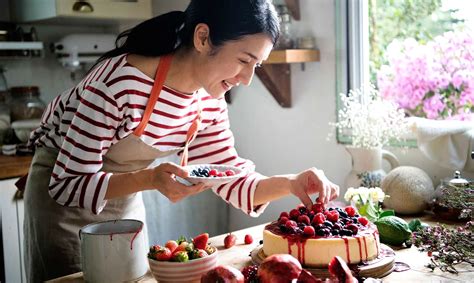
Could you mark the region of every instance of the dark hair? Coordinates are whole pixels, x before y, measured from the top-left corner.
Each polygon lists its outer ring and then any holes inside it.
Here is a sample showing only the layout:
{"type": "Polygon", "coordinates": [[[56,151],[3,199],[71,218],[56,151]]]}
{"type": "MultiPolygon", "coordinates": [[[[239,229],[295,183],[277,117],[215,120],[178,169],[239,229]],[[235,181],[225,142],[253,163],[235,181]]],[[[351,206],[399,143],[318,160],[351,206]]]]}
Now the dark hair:
{"type": "Polygon", "coordinates": [[[170,53],[182,47],[187,48],[192,47],[194,31],[197,24],[204,23],[208,25],[210,30],[210,41],[214,47],[218,47],[230,40],[237,40],[246,35],[262,33],[267,34],[275,45],[279,35],[279,28],[277,15],[273,6],[269,0],[191,0],[185,12],[179,11],[170,12],[153,18],[143,22],[131,29],[121,33],[116,40],[116,48],[106,53],[98,59],[97,63],[120,54],[130,53],[148,56],[158,56],[170,53]]]}

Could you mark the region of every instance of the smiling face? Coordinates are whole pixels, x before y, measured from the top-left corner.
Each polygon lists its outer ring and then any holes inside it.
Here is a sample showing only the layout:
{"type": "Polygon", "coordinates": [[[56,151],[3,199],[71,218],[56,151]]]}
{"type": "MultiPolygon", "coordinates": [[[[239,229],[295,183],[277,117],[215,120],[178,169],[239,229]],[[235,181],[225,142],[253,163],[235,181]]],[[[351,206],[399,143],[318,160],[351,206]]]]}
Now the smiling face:
{"type": "Polygon", "coordinates": [[[235,41],[229,41],[216,48],[211,45],[208,34],[209,34],[207,25],[201,24],[196,27],[194,43],[198,54],[195,75],[195,79],[202,88],[214,98],[220,98],[233,87],[241,84],[250,85],[255,69],[270,55],[273,44],[269,36],[265,34],[259,34],[247,35],[235,41]]]}

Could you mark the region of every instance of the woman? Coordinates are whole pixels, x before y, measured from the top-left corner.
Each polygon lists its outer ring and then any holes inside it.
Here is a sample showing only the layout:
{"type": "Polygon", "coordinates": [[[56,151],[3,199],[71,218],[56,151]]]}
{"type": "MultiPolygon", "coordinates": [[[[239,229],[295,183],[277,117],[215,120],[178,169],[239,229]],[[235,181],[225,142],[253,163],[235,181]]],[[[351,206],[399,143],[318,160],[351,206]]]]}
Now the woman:
{"type": "Polygon", "coordinates": [[[152,189],[157,190],[173,202],[208,189],[201,184],[187,187],[176,181],[175,176],[185,177],[189,174],[184,168],[171,162],[164,162],[157,166],[149,166],[156,160],[179,156],[183,162],[229,164],[248,170],[248,176],[228,184],[211,189],[223,199],[252,216],[258,216],[270,201],[292,193],[306,205],[311,206],[310,194],[319,192],[319,197],[326,202],[337,197],[339,188],[328,180],[322,171],[312,168],[298,174],[268,177],[255,173],[253,162],[238,157],[228,119],[224,93],[239,84],[249,85],[257,67],[267,58],[278,36],[278,22],[274,9],[268,0],[192,0],[185,12],[171,12],[146,21],[119,36],[117,43],[124,38],[125,42],[103,56],[95,68],[75,87],[65,92],[50,103],[43,117],[41,126],[30,138],[36,149],[25,191],[25,248],[26,270],[29,281],[36,282],[79,271],[80,265],[78,230],[88,223],[110,219],[133,218],[146,222],[140,191],[152,189]]]}

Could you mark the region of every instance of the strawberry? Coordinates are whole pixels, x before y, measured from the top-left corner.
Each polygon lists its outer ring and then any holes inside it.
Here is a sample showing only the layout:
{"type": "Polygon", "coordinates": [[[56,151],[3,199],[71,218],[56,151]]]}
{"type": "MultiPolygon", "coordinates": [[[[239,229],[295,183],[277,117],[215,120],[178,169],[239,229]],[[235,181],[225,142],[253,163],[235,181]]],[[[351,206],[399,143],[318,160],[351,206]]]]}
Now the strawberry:
{"type": "Polygon", "coordinates": [[[349,217],[353,217],[355,215],[356,211],[356,209],[352,206],[348,206],[344,208],[344,209],[349,217]]]}
{"type": "Polygon", "coordinates": [[[314,227],[310,226],[306,226],[305,228],[304,226],[303,234],[308,237],[313,237],[315,235],[315,231],[314,227]]]}
{"type": "Polygon", "coordinates": [[[198,250],[197,254],[197,258],[201,258],[206,257],[209,255],[206,251],[202,249],[198,249],[197,252],[198,250]]]}
{"type": "Polygon", "coordinates": [[[176,249],[178,246],[177,242],[173,240],[168,240],[170,241],[166,242],[165,247],[166,247],[173,253],[176,249]]]}
{"type": "Polygon", "coordinates": [[[204,233],[195,237],[193,240],[194,247],[197,249],[205,249],[206,246],[209,238],[209,234],[208,233],[204,233]]]}
{"type": "Polygon", "coordinates": [[[189,260],[189,257],[187,252],[185,251],[178,251],[174,253],[173,253],[171,257],[171,260],[177,262],[185,262],[189,260]]]}
{"type": "Polygon", "coordinates": [[[369,221],[368,222],[367,218],[363,217],[359,217],[358,220],[358,222],[364,226],[365,226],[367,225],[369,221]]]}
{"type": "Polygon", "coordinates": [[[339,212],[338,214],[337,210],[333,210],[328,213],[327,218],[328,220],[334,223],[335,221],[336,223],[339,218],[339,212]]]}
{"type": "Polygon", "coordinates": [[[161,247],[160,245],[153,245],[152,247],[151,245],[149,252],[151,253],[155,253],[162,248],[161,247]]]}
{"type": "Polygon", "coordinates": [[[253,241],[253,239],[251,235],[250,234],[246,234],[244,240],[245,244],[251,244],[253,241]]]}
{"type": "Polygon", "coordinates": [[[312,221],[312,224],[323,224],[326,219],[325,215],[322,213],[317,213],[314,217],[312,221]]]}
{"type": "Polygon", "coordinates": [[[224,246],[226,249],[231,247],[235,245],[236,241],[236,236],[230,233],[225,237],[224,242],[224,246]]]}
{"type": "Polygon", "coordinates": [[[154,258],[159,261],[168,261],[171,259],[172,255],[171,251],[168,248],[164,247],[160,249],[155,253],[154,258]]]}
{"type": "Polygon", "coordinates": [[[225,173],[226,176],[234,176],[235,174],[236,173],[232,170],[226,170],[225,173]]]}
{"type": "Polygon", "coordinates": [[[298,218],[297,222],[299,223],[303,223],[307,225],[311,224],[310,223],[310,219],[309,216],[305,215],[300,215],[298,218]]]}
{"type": "Polygon", "coordinates": [[[193,249],[190,243],[186,242],[181,242],[174,251],[173,253],[175,253],[181,251],[188,252],[186,251],[191,251],[193,249]]]}
{"type": "Polygon", "coordinates": [[[214,177],[217,176],[218,171],[215,169],[213,169],[209,171],[209,175],[210,177],[214,177]]]}

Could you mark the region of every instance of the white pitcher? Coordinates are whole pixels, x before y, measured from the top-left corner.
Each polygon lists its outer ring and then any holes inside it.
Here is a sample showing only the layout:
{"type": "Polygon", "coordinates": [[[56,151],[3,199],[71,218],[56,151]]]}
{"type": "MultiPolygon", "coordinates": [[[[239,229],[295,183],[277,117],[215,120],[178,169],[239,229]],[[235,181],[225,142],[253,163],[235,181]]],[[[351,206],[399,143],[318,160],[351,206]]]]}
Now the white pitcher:
{"type": "Polygon", "coordinates": [[[352,168],[345,180],[345,188],[353,187],[356,188],[361,186],[368,187],[380,186],[382,179],[386,176],[386,172],[382,169],[382,160],[384,159],[388,161],[392,169],[399,166],[399,162],[394,154],[381,148],[373,148],[369,149],[347,146],[346,149],[350,154],[352,159],[352,168]]]}

